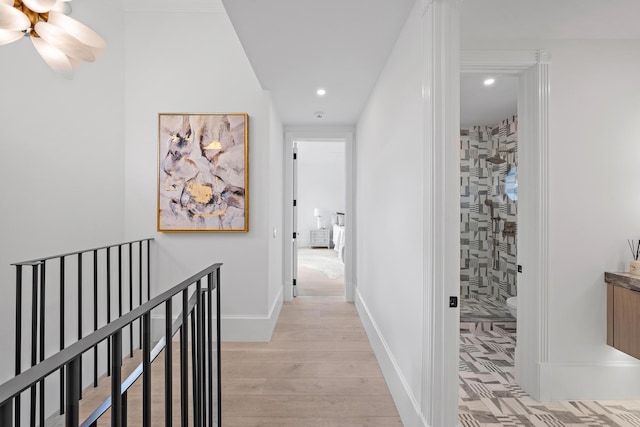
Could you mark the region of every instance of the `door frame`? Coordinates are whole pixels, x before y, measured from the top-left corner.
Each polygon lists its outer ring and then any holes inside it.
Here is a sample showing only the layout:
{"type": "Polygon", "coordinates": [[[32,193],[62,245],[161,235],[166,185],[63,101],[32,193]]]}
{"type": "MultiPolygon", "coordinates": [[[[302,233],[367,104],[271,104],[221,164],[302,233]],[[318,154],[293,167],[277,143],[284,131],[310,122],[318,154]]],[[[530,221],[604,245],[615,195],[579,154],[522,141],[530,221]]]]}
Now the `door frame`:
{"type": "MultiPolygon", "coordinates": [[[[518,172],[519,176],[518,243],[518,264],[523,266],[523,272],[518,274],[518,289],[519,301],[527,301],[518,307],[518,336],[515,358],[516,377],[521,387],[536,400],[548,400],[548,394],[541,380],[541,371],[549,361],[549,322],[548,275],[549,253],[548,249],[549,233],[549,112],[550,88],[549,69],[551,54],[544,50],[498,51],[483,51],[461,50],[460,72],[471,72],[519,75],[518,103],[519,157],[518,172]]],[[[458,335],[459,331],[450,330],[451,334],[458,335]]]]}
{"type": "MultiPolygon", "coordinates": [[[[354,133],[352,129],[327,130],[285,130],[285,166],[284,229],[291,240],[294,231],[293,226],[293,151],[293,143],[300,141],[343,141],[345,145],[345,174],[346,196],[345,223],[345,252],[344,256],[345,270],[345,301],[354,302],[355,278],[355,257],[356,251],[355,244],[356,228],[354,220],[355,211],[354,160],[354,133]]],[[[293,242],[284,245],[284,300],[290,302],[293,298],[293,266],[294,246],[293,242]]]]}

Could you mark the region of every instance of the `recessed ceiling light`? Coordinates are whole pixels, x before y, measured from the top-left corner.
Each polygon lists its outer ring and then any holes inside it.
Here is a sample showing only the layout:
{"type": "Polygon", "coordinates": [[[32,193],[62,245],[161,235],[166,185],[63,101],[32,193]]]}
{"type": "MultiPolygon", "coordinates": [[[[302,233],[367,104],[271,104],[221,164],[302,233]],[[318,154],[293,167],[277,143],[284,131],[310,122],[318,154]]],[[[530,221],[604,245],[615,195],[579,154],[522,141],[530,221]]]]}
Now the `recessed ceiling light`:
{"type": "Polygon", "coordinates": [[[495,83],[495,79],[493,78],[489,78],[484,81],[484,85],[487,86],[493,85],[495,83]]]}
{"type": "Polygon", "coordinates": [[[321,88],[317,90],[317,94],[318,96],[322,96],[326,95],[326,90],[322,88],[321,88]]]}

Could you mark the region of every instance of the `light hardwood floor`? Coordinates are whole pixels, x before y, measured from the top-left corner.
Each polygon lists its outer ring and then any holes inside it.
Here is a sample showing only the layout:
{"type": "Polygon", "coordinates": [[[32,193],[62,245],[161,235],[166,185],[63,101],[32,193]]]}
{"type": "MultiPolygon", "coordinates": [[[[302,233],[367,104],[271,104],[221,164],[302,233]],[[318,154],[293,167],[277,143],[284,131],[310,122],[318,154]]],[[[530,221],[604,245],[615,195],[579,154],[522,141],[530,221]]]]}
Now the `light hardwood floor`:
{"type": "Polygon", "coordinates": [[[299,266],[298,270],[297,287],[299,296],[345,296],[345,289],[344,276],[341,276],[334,279],[329,279],[325,274],[320,271],[309,268],[303,266],[299,266]]]}
{"type": "Polygon", "coordinates": [[[229,427],[257,427],[402,426],[395,406],[353,304],[344,302],[344,298],[335,296],[317,297],[300,296],[284,304],[271,343],[222,343],[223,425],[229,427]]]}

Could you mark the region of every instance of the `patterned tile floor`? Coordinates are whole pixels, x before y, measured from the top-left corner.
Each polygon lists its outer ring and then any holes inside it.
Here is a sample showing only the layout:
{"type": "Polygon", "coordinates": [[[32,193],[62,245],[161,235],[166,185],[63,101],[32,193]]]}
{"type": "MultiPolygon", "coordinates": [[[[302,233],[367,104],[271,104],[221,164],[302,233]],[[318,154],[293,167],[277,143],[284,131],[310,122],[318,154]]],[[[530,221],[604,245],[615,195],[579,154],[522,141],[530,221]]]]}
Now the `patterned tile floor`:
{"type": "Polygon", "coordinates": [[[505,303],[487,296],[476,295],[473,297],[467,297],[461,298],[460,309],[460,315],[462,320],[485,319],[507,319],[515,320],[509,313],[505,303]]]}
{"type": "Polygon", "coordinates": [[[523,426],[549,426],[553,427],[596,426],[640,427],[640,400],[610,401],[565,401],[542,404],[534,400],[515,384],[514,372],[515,322],[495,322],[490,325],[486,322],[466,323],[461,318],[461,337],[459,379],[459,421],[461,426],[468,427],[523,426]]]}

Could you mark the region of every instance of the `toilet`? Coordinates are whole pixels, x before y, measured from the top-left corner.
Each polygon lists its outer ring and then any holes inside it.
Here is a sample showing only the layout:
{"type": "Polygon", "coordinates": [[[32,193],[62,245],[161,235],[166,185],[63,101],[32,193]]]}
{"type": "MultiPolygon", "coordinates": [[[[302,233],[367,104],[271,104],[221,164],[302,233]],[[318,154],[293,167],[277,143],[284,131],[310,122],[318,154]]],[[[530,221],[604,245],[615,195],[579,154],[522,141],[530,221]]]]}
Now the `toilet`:
{"type": "Polygon", "coordinates": [[[506,300],[506,304],[509,311],[512,316],[517,319],[517,296],[513,297],[511,297],[506,300]]]}

